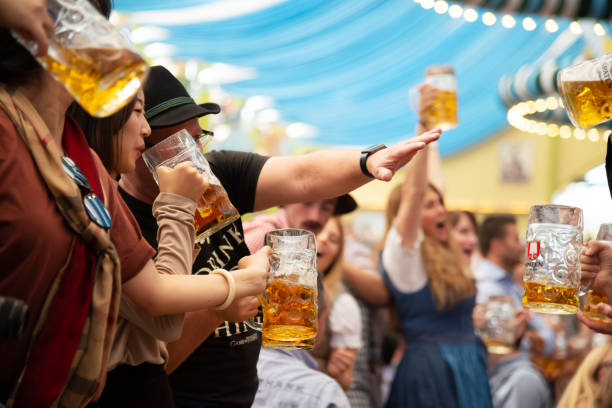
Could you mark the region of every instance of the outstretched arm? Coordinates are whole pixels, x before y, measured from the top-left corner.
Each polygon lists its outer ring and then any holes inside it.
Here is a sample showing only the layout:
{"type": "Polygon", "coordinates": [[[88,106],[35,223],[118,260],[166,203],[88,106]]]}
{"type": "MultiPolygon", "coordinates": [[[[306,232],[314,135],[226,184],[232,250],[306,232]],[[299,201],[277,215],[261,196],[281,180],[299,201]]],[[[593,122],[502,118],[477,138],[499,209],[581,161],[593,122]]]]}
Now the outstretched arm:
{"type": "MultiPolygon", "coordinates": [[[[427,146],[423,151],[416,155],[411,164],[407,167],[405,176],[402,186],[402,197],[395,220],[395,226],[402,240],[402,245],[408,247],[413,247],[417,239],[424,197],[427,190],[428,180],[428,166],[429,152],[427,146]]],[[[419,121],[416,129],[417,133],[426,131],[425,125],[424,114],[427,108],[434,102],[437,90],[431,86],[425,85],[420,88],[419,103],[419,121]]]]}
{"type": "MultiPolygon", "coordinates": [[[[256,192],[254,210],[258,211],[274,206],[297,202],[303,202],[336,197],[352,190],[372,180],[363,174],[360,168],[360,151],[352,151],[324,150],[307,154],[294,156],[281,156],[273,157],[266,161],[259,177],[256,192]]],[[[389,181],[397,171],[411,160],[417,152],[425,147],[429,143],[439,138],[441,130],[435,129],[372,154],[366,162],[367,169],[378,180],[389,181]]]]}
{"type": "Polygon", "coordinates": [[[389,292],[380,274],[370,272],[357,267],[346,261],[342,262],[343,277],[355,294],[370,304],[377,306],[383,306],[389,304],[389,292]]]}

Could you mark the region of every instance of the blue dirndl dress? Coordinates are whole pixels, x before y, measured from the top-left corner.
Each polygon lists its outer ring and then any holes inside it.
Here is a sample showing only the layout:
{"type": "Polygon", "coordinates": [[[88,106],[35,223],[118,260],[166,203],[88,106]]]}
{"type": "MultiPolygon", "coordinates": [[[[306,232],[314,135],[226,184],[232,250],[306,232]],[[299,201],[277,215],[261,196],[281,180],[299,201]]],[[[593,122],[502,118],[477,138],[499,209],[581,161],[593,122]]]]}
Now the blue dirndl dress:
{"type": "Polygon", "coordinates": [[[405,293],[398,290],[393,284],[381,265],[383,277],[393,297],[397,308],[402,331],[406,339],[407,347],[399,364],[391,387],[386,407],[391,408],[455,408],[492,408],[492,403],[486,368],[486,351],[482,343],[474,332],[472,320],[472,311],[475,304],[475,296],[462,300],[449,310],[441,311],[437,309],[429,284],[415,293],[405,293]]]}

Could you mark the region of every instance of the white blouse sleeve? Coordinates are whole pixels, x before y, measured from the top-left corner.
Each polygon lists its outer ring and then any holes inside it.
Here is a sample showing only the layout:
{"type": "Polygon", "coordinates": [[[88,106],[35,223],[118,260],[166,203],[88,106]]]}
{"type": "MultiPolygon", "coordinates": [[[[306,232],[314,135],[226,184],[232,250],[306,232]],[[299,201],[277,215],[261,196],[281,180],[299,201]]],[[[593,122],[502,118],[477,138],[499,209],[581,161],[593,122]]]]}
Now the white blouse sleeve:
{"type": "Polygon", "coordinates": [[[331,334],[330,339],[330,346],[333,348],[344,348],[359,349],[362,345],[362,328],[361,313],[358,305],[355,299],[349,293],[341,293],[333,303],[329,318],[329,322],[331,334]]]}
{"type": "Polygon", "coordinates": [[[418,230],[417,240],[412,248],[402,245],[402,239],[394,225],[393,225],[388,232],[382,255],[382,263],[389,278],[395,287],[400,291],[406,293],[413,293],[423,288],[427,282],[427,276],[423,261],[421,254],[420,247],[424,237],[422,230],[418,230]]]}

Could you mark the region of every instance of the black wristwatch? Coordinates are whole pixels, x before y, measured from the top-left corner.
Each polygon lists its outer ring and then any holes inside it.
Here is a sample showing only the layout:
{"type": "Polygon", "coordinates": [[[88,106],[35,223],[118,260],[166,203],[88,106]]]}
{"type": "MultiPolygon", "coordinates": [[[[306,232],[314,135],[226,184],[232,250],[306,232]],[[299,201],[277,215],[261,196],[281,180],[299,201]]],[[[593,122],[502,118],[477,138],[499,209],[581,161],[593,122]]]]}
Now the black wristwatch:
{"type": "Polygon", "coordinates": [[[371,178],[375,177],[368,171],[366,163],[369,156],[374,153],[387,148],[387,146],[383,144],[377,144],[379,145],[374,145],[367,148],[361,151],[360,164],[361,170],[363,174],[371,178]]]}

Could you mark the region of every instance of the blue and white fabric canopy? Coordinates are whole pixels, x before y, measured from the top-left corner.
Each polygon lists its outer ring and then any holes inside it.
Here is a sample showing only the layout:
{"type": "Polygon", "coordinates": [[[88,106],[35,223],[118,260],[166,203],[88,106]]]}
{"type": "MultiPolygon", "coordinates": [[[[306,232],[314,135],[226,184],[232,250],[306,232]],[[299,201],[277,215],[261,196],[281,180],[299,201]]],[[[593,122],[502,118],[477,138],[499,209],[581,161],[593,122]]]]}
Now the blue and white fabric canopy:
{"type": "MultiPolygon", "coordinates": [[[[439,14],[411,0],[249,0],[147,0],[115,0],[115,9],[126,16],[129,23],[141,26],[158,26],[168,31],[164,42],[172,45],[174,59],[198,58],[210,62],[219,62],[252,69],[255,74],[250,79],[223,85],[230,93],[243,97],[265,95],[275,99],[275,105],[286,122],[304,122],[317,128],[316,141],[328,145],[364,146],[379,143],[392,144],[413,134],[416,117],[409,104],[409,89],[422,81],[426,67],[435,64],[451,64],[457,76],[460,126],[444,134],[439,146],[443,155],[455,154],[481,142],[507,127],[506,110],[498,91],[498,82],[504,74],[513,75],[524,65],[537,60],[569,25],[570,20],[557,17],[558,33],[551,33],[544,28],[545,17],[532,16],[537,28],[529,32],[518,24],[508,29],[498,23],[487,27],[480,18],[471,23],[462,17],[452,19],[448,13],[439,14]]],[[[483,11],[477,9],[479,18],[483,11]]]]}

